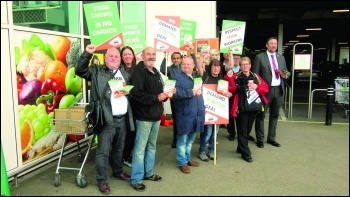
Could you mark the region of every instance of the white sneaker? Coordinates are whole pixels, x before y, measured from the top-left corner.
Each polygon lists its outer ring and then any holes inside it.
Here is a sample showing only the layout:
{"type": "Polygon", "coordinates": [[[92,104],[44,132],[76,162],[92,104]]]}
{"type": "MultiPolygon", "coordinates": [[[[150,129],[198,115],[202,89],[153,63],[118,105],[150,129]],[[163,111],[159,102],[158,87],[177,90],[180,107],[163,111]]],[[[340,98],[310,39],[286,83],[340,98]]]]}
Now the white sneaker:
{"type": "Polygon", "coordinates": [[[132,166],[131,159],[129,160],[123,160],[124,165],[125,165],[131,168],[132,166]]]}
{"type": "Polygon", "coordinates": [[[213,152],[209,152],[208,155],[208,156],[210,160],[214,160],[214,153],[213,152]]]}
{"type": "Polygon", "coordinates": [[[198,158],[202,160],[203,161],[208,162],[209,160],[209,159],[206,154],[205,152],[200,152],[202,153],[198,153],[198,158]]]}

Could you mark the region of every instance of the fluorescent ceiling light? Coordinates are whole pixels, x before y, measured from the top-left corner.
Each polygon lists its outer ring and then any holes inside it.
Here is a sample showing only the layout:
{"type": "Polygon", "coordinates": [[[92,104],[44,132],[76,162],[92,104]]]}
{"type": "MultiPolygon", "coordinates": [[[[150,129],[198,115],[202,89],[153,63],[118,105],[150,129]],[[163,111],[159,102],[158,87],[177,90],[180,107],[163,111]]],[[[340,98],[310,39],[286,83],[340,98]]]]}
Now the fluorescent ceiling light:
{"type": "Polygon", "coordinates": [[[348,9],[345,9],[341,10],[333,10],[333,12],[349,12],[349,10],[348,9]]]}
{"type": "Polygon", "coordinates": [[[294,45],[294,43],[287,43],[284,45],[294,45]]]}
{"type": "Polygon", "coordinates": [[[295,43],[299,42],[299,40],[291,40],[288,42],[295,43]]]}
{"type": "Polygon", "coordinates": [[[348,44],[348,42],[340,42],[337,44],[348,44]]]}
{"type": "Polygon", "coordinates": [[[319,50],[325,50],[327,48],[319,48],[319,50]]]}
{"type": "Polygon", "coordinates": [[[297,35],[297,37],[309,37],[309,35],[297,35]]]}
{"type": "Polygon", "coordinates": [[[307,31],[318,31],[322,30],[322,28],[306,28],[307,31]]]}
{"type": "Polygon", "coordinates": [[[286,48],[289,47],[285,45],[281,47],[286,48]]]}

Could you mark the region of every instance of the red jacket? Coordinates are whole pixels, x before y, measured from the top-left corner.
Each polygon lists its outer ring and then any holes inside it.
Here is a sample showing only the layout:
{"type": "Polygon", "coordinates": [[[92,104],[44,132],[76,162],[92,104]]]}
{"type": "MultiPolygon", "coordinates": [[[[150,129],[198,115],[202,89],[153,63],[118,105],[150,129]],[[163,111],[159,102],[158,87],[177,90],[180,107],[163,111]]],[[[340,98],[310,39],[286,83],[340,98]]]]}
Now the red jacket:
{"type": "MultiPolygon", "coordinates": [[[[235,73],[230,77],[226,75],[225,74],[224,79],[228,81],[229,83],[228,87],[228,91],[232,93],[234,97],[233,98],[233,104],[231,109],[228,110],[230,110],[230,114],[228,114],[232,117],[237,117],[237,113],[238,107],[239,97],[237,93],[236,95],[236,91],[237,89],[235,80],[240,72],[236,73],[235,73]]],[[[260,96],[264,104],[266,105],[268,102],[267,98],[265,96],[268,92],[269,91],[269,87],[267,83],[257,74],[255,73],[258,78],[259,78],[260,82],[261,83],[256,85],[258,85],[256,90],[260,96]]]]}

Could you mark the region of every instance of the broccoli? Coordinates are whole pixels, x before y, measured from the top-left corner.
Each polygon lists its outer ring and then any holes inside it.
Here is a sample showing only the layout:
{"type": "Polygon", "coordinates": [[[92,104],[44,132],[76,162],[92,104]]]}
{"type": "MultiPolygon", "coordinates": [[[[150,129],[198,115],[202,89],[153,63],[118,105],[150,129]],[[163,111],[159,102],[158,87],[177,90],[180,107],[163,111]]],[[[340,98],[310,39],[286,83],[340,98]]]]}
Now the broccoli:
{"type": "Polygon", "coordinates": [[[68,51],[66,56],[66,60],[68,67],[68,69],[74,67],[75,67],[76,63],[77,63],[81,53],[81,50],[80,39],[75,40],[77,41],[71,42],[71,43],[69,51],[68,51]]]}

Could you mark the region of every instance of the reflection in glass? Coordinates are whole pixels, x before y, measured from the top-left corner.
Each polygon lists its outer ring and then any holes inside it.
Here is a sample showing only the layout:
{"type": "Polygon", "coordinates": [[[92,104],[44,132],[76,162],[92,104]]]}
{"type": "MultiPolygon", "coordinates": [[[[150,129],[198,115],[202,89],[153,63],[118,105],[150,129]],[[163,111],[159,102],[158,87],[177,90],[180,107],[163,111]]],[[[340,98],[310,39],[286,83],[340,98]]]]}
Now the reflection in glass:
{"type": "Polygon", "coordinates": [[[13,23],[16,25],[36,28],[64,32],[78,34],[80,33],[79,28],[79,2],[77,1],[70,2],[64,1],[13,1],[12,8],[13,6],[13,23]]]}

